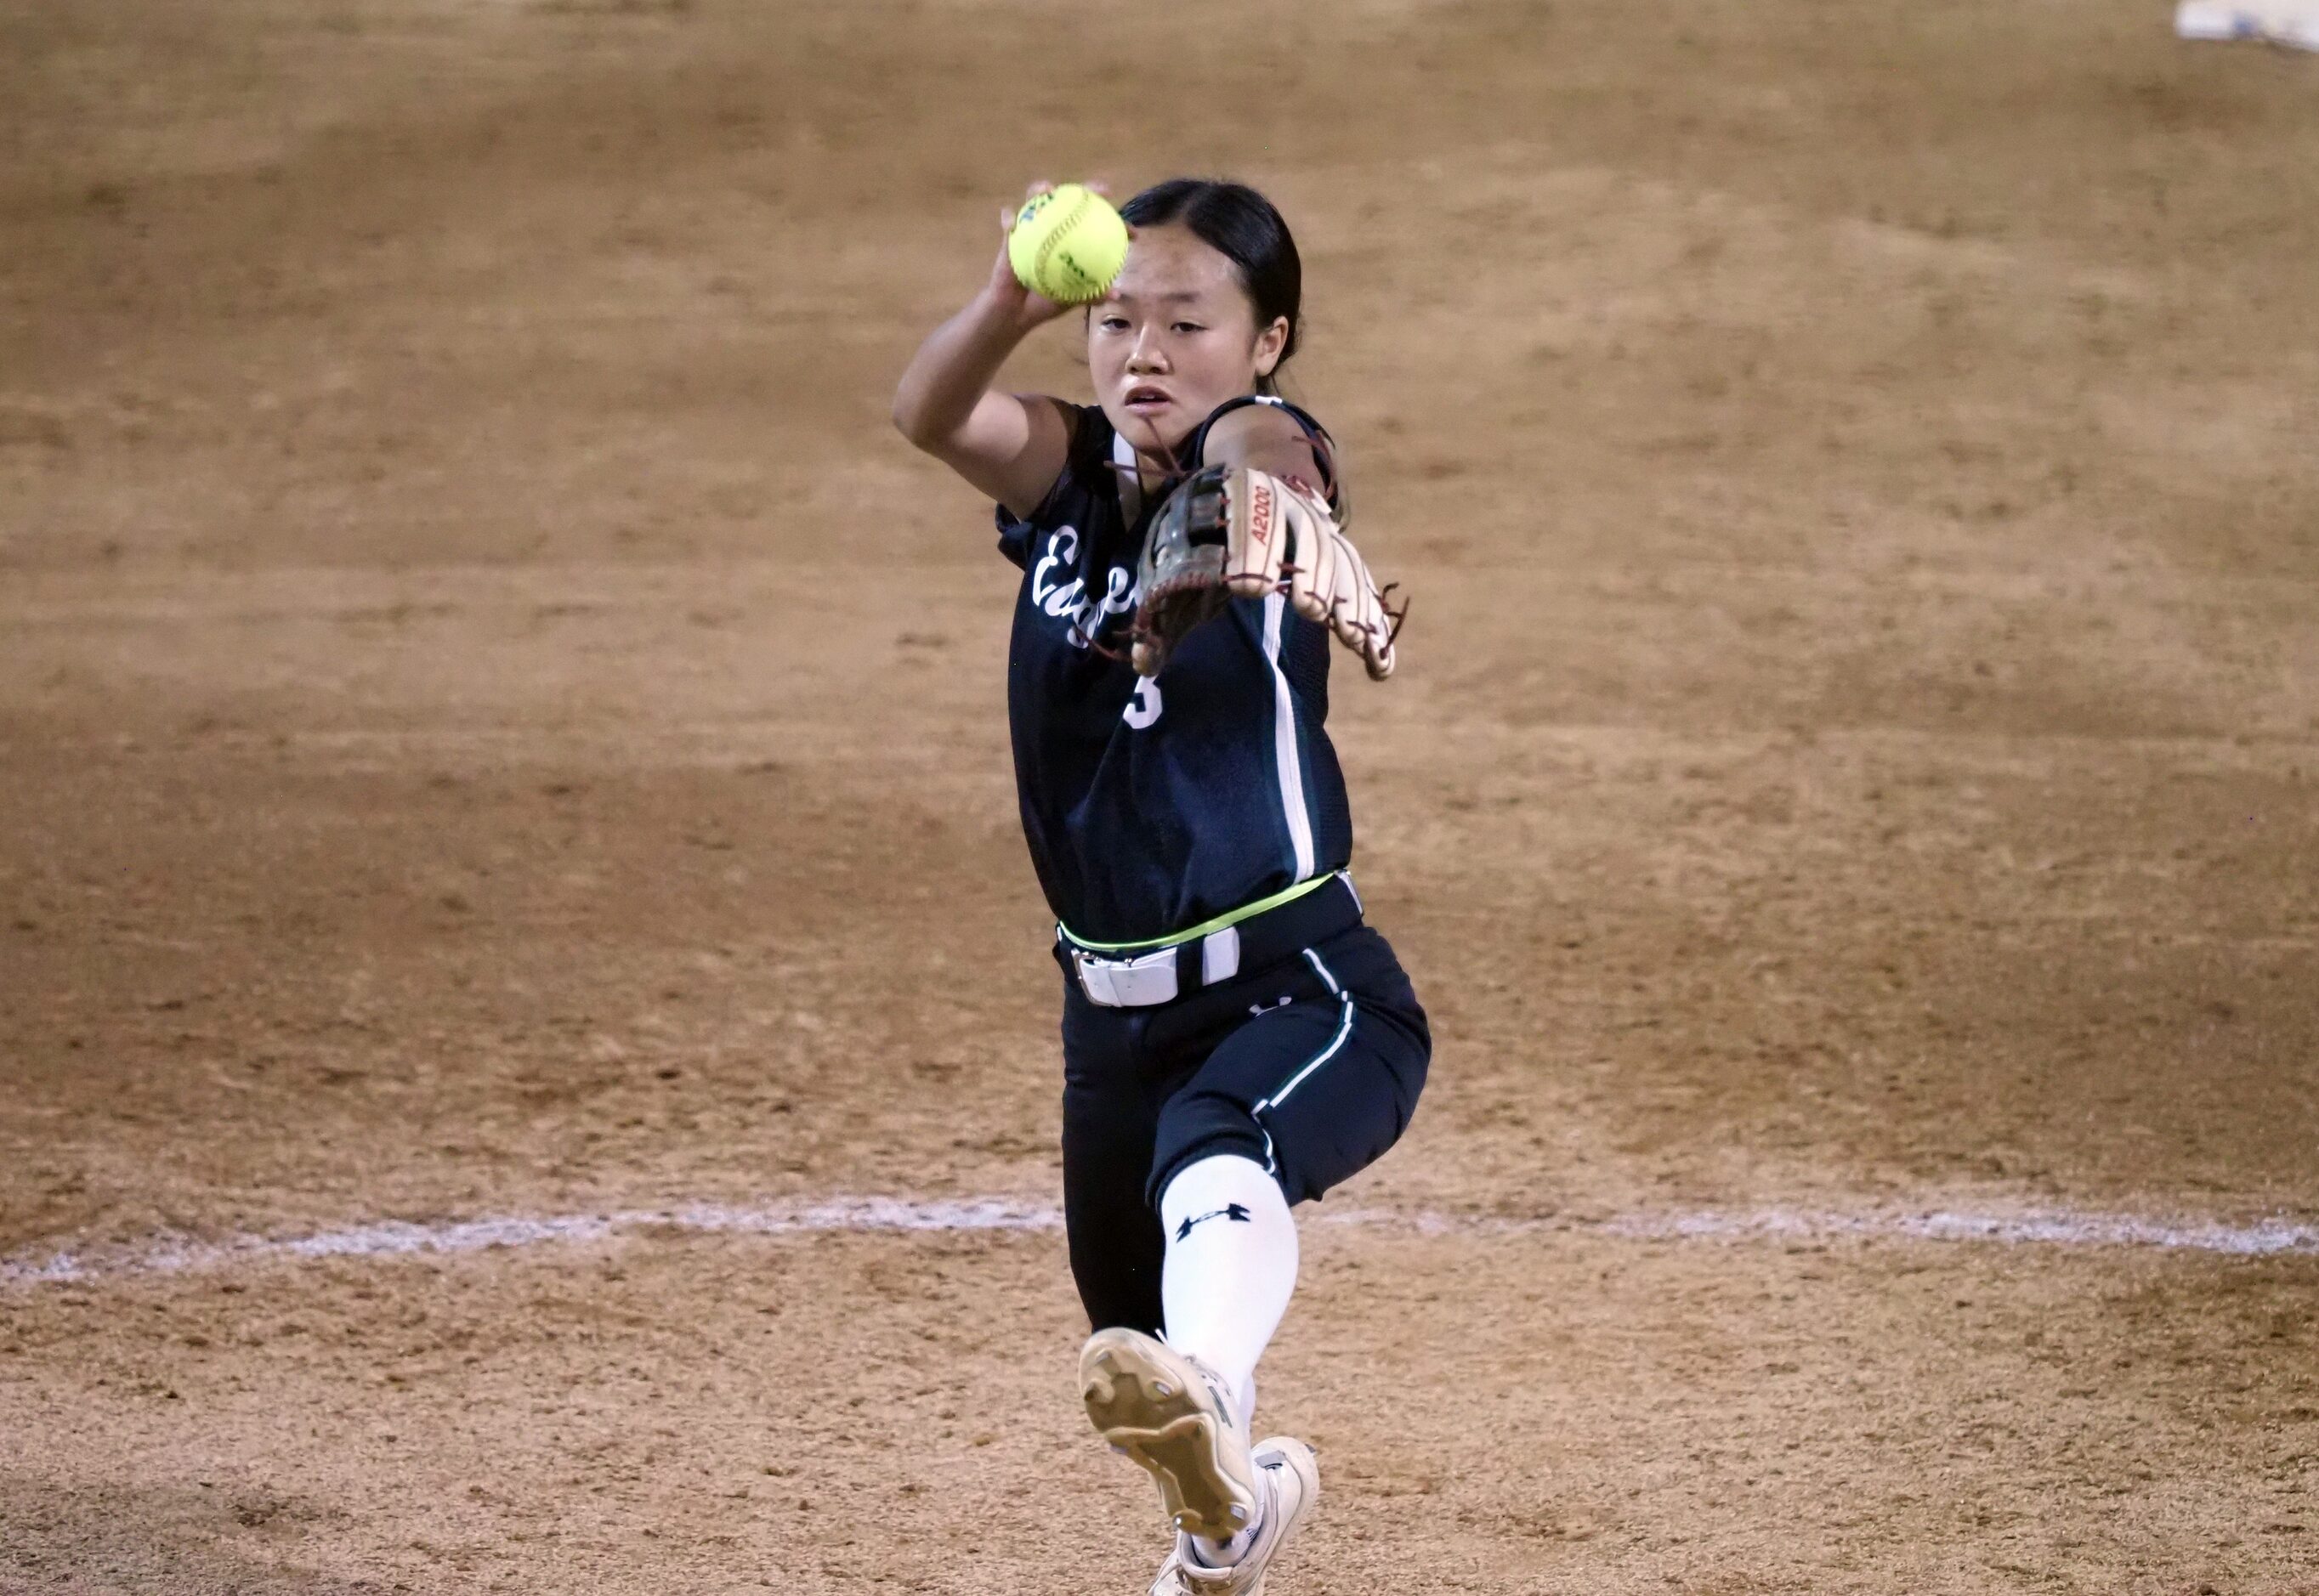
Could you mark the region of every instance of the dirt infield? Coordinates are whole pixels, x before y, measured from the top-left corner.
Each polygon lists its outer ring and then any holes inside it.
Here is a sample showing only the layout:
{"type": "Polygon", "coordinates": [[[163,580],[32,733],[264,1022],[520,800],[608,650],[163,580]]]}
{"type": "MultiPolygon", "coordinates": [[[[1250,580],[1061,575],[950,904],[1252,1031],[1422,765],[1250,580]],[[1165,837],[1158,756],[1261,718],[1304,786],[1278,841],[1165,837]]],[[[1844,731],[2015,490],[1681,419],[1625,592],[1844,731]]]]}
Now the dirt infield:
{"type": "MultiPolygon", "coordinates": [[[[631,0],[132,0],[0,9],[0,1591],[1141,1592],[1161,1548],[1149,1488],[1085,1433],[1069,1376],[1080,1321],[1057,1235],[1055,969],[1015,816],[1001,702],[1009,592],[982,508],[885,424],[901,362],[987,266],[996,210],[1029,178],[1229,170],[1275,194],[1304,246],[1310,328],[1295,388],[1345,441],[1366,551],[1417,595],[1400,677],[1338,692],[1365,898],[1416,977],[1441,1046],[1407,1141],[1308,1224],[1306,1282],[1266,1369],[1266,1420],[1319,1446],[1326,1500],[1272,1596],[1457,1592],[2319,1592],[2319,59],[2173,41],[2160,4],[1351,4],[1333,8],[631,0]]],[[[1078,392],[1061,329],[1021,362],[1024,383],[1078,392]]]]}

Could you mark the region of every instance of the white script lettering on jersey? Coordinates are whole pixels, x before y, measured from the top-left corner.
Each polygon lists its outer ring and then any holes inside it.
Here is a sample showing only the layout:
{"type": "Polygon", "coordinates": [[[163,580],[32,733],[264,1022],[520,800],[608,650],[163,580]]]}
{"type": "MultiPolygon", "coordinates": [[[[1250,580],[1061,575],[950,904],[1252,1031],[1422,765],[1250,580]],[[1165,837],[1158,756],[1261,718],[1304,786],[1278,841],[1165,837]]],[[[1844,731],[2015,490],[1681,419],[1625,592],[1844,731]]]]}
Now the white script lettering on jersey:
{"type": "Polygon", "coordinates": [[[1067,639],[1074,647],[1086,648],[1096,635],[1114,618],[1132,613],[1140,605],[1140,583],[1126,567],[1112,566],[1106,574],[1105,593],[1098,600],[1086,593],[1084,580],[1075,576],[1066,582],[1051,582],[1051,575],[1060,566],[1067,569],[1078,557],[1079,540],[1076,528],[1065,525],[1051,534],[1046,549],[1033,571],[1031,598],[1047,615],[1068,621],[1067,639]]]}

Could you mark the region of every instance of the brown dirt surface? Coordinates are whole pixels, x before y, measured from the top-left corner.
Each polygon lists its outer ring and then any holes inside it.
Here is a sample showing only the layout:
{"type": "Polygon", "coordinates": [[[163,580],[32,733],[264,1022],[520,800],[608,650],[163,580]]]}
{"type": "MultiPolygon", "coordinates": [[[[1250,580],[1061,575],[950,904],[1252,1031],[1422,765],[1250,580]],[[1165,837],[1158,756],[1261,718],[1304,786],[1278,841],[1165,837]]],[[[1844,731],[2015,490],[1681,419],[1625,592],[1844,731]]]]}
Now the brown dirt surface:
{"type": "MultiPolygon", "coordinates": [[[[2173,41],[2161,4],[1358,0],[1329,9],[1012,0],[220,0],[48,5],[0,4],[0,1591],[1141,1592],[1161,1548],[1149,1487],[1086,1434],[1069,1374],[1081,1330],[1056,1232],[1057,991],[1007,772],[1001,672],[1013,577],[972,495],[891,434],[885,408],[908,350],[987,269],[994,213],[1030,178],[1231,170],[1274,194],[1304,246],[1311,323],[1295,387],[1345,444],[1366,553],[1417,595],[1400,677],[1338,694],[1367,896],[1437,1021],[1434,1084],[1403,1146],[1311,1216],[1304,1286],[1266,1367],[1266,1420],[1320,1447],[1327,1496],[1272,1592],[2319,1593],[2319,59],[2173,41]],[[1012,1203],[1015,1229],[732,1229],[683,1217],[872,1196],[1012,1203]],[[364,1226],[671,1213],[468,1251],[363,1252],[364,1226]],[[2306,1241],[2266,1256],[2120,1239],[2132,1221],[2197,1242],[2266,1220],[2306,1241]],[[1909,1216],[2027,1216],[1977,1241],[1909,1216]],[[252,1243],[347,1231],[332,1257],[252,1243]]],[[[1080,391],[1067,326],[1017,363],[1024,384],[1080,391]]]]}

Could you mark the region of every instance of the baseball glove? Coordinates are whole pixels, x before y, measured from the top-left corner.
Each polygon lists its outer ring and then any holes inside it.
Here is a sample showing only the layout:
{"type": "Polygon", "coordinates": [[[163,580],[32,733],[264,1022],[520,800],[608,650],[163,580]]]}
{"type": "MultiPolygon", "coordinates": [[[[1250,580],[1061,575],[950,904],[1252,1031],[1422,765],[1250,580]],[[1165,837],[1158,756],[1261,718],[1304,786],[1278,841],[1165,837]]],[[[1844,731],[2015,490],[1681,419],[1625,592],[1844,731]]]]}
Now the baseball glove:
{"type": "Polygon", "coordinates": [[[1131,633],[1131,660],[1140,675],[1157,676],[1176,644],[1192,628],[1223,612],[1232,600],[1285,591],[1296,613],[1330,627],[1342,644],[1361,655],[1370,678],[1383,681],[1394,670],[1394,641],[1407,609],[1388,610],[1385,598],[1327,504],[1302,482],[1247,467],[1212,465],[1195,472],[1178,485],[1155,515],[1138,566],[1141,602],[1131,633]]]}

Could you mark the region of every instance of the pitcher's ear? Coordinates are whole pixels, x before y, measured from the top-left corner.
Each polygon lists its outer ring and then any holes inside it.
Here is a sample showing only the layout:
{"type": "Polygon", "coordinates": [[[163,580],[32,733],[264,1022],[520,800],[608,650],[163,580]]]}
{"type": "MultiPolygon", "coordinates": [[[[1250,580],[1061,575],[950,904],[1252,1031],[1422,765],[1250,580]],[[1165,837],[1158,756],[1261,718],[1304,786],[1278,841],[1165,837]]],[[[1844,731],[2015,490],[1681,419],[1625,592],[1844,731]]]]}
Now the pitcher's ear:
{"type": "Polygon", "coordinates": [[[1278,317],[1259,333],[1253,351],[1256,373],[1259,377],[1271,377],[1280,362],[1289,337],[1289,322],[1286,317],[1278,317]]]}

